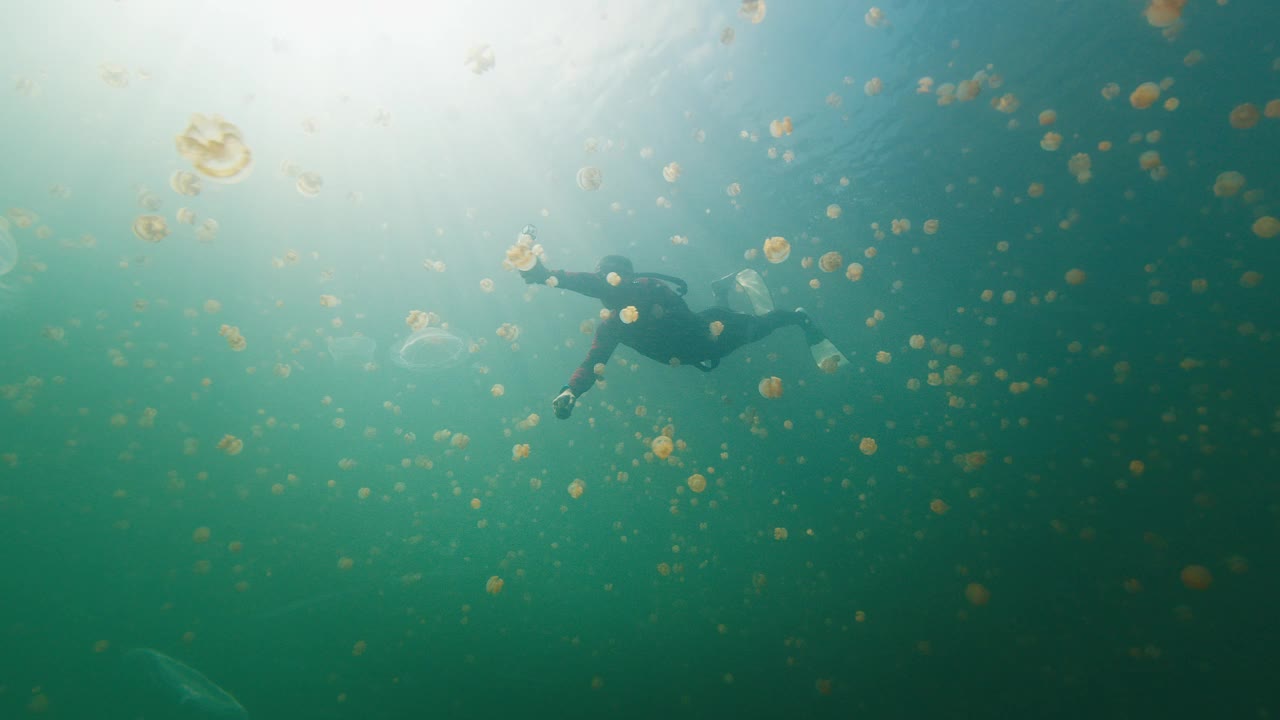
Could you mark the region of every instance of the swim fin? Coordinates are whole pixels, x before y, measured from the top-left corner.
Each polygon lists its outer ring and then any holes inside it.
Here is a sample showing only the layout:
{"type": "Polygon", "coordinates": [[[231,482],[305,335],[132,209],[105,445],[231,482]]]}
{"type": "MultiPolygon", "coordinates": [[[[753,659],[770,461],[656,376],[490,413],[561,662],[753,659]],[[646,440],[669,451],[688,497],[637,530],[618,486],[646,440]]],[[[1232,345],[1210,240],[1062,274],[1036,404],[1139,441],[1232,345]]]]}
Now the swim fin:
{"type": "Polygon", "coordinates": [[[834,345],[828,338],[810,346],[811,355],[817,365],[823,372],[832,373],[838,371],[840,367],[846,365],[850,362],[834,345]]]}
{"type": "Polygon", "coordinates": [[[775,308],[771,294],[763,279],[758,272],[753,269],[748,268],[737,273],[736,278],[737,284],[742,288],[748,299],[755,315],[762,316],[772,312],[775,308]]]}

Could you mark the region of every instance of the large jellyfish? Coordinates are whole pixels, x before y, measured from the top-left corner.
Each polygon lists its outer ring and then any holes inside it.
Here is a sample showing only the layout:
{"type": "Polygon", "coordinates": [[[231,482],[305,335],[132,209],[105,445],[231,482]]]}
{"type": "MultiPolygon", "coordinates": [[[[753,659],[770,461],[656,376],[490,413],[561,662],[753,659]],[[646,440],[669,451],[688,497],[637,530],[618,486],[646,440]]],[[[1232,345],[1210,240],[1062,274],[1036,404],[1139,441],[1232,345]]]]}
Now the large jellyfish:
{"type": "Polygon", "coordinates": [[[127,652],[121,657],[132,701],[137,703],[138,708],[131,708],[144,718],[164,718],[168,720],[248,720],[248,713],[235,698],[198,671],[164,654],[150,648],[137,648],[127,652]]]}
{"type": "Polygon", "coordinates": [[[391,352],[391,362],[405,369],[417,372],[432,372],[457,366],[465,360],[467,353],[467,345],[461,338],[439,327],[426,327],[393,346],[391,352]]]}

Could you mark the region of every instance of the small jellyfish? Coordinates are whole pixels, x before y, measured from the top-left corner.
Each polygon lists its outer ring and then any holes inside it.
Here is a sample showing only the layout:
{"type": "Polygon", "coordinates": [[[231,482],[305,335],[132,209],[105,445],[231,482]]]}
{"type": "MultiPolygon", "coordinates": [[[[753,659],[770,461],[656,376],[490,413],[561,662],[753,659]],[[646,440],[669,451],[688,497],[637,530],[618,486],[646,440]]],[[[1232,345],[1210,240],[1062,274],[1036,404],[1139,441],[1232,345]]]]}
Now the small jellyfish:
{"type": "Polygon", "coordinates": [[[203,175],[220,182],[229,183],[240,182],[248,176],[252,168],[252,153],[243,140],[240,129],[217,114],[207,116],[197,113],[192,116],[188,126],[176,139],[177,151],[203,175]]]}
{"type": "Polygon", "coordinates": [[[864,16],[864,21],[869,27],[876,28],[880,28],[885,26],[889,23],[881,9],[877,7],[871,7],[864,16]]]}
{"type": "Polygon", "coordinates": [[[619,319],[625,324],[630,324],[636,322],[639,318],[638,310],[633,306],[628,306],[623,308],[619,312],[619,319]]]}
{"type": "Polygon", "coordinates": [[[1245,178],[1241,173],[1234,171],[1228,171],[1222,173],[1217,176],[1213,189],[1215,196],[1222,197],[1230,197],[1236,195],[1245,184],[1245,178]]]}
{"type": "Polygon", "coordinates": [[[864,268],[860,263],[854,262],[849,265],[846,269],[846,277],[851,281],[856,282],[861,280],[863,276],[864,268]]]}
{"type": "Polygon", "coordinates": [[[1249,129],[1254,127],[1260,120],[1261,114],[1257,106],[1252,103],[1244,103],[1234,108],[1229,115],[1229,121],[1231,126],[1236,129],[1249,129]]]}
{"type": "Polygon", "coordinates": [[[576,177],[578,186],[583,190],[588,191],[593,191],[597,190],[601,187],[603,180],[603,175],[599,168],[591,166],[587,166],[579,169],[576,177]]]}
{"type": "Polygon", "coordinates": [[[128,86],[130,81],[130,74],[127,68],[114,63],[104,63],[99,66],[99,75],[101,80],[110,87],[117,88],[123,88],[128,86]]]}
{"type": "Polygon", "coordinates": [[[471,47],[468,51],[464,63],[470,70],[473,74],[481,75],[495,67],[496,63],[496,57],[493,48],[487,44],[479,44],[471,47]]]}
{"type": "Polygon", "coordinates": [[[1147,82],[1142,84],[1131,93],[1130,98],[1130,104],[1137,109],[1146,109],[1150,107],[1159,99],[1161,90],[1158,84],[1151,82],[1147,82]]]}
{"type": "Polygon", "coordinates": [[[221,225],[214,218],[206,218],[196,230],[196,236],[199,241],[205,243],[213,242],[216,238],[221,225]]]}
{"type": "Polygon", "coordinates": [[[202,189],[199,177],[192,172],[181,170],[172,172],[169,181],[170,188],[175,192],[181,195],[188,196],[195,196],[199,195],[202,189]]]}
{"type": "Polygon", "coordinates": [[[1280,235],[1280,220],[1271,216],[1264,216],[1257,219],[1252,226],[1252,230],[1259,238],[1270,239],[1280,235]]]}
{"type": "Polygon", "coordinates": [[[664,435],[659,435],[653,439],[650,448],[654,455],[660,459],[666,460],[672,453],[674,449],[674,444],[670,438],[664,435]]]}
{"type": "Polygon", "coordinates": [[[864,88],[864,93],[868,96],[878,96],[883,90],[883,82],[879,77],[874,77],[865,83],[864,88]]]}
{"type": "Polygon", "coordinates": [[[162,241],[170,232],[164,217],[157,215],[141,215],[136,218],[132,228],[135,235],[145,241],[155,243],[162,241]]]}
{"type": "Polygon", "coordinates": [[[825,272],[834,272],[839,270],[843,264],[843,256],[838,251],[829,251],[821,256],[818,261],[819,268],[825,272]]]}
{"type": "Polygon", "coordinates": [[[1069,285],[1076,286],[1084,284],[1087,278],[1086,272],[1078,268],[1069,269],[1065,274],[1065,280],[1069,285]]]}
{"type": "Polygon", "coordinates": [[[323,177],[313,171],[306,171],[297,176],[295,185],[298,192],[305,197],[316,197],[322,189],[324,182],[323,177]]]}
{"type": "Polygon", "coordinates": [[[731,27],[725,26],[720,35],[720,42],[725,45],[729,45],[733,43],[736,35],[734,29],[731,27]]]}
{"type": "Polygon", "coordinates": [[[700,493],[704,492],[707,486],[707,481],[706,477],[699,473],[695,473],[687,479],[687,486],[695,493],[700,493]]]}
{"type": "Polygon", "coordinates": [[[762,378],[758,384],[758,390],[761,396],[767,399],[776,399],[782,396],[783,392],[782,380],[775,376],[762,378]]]}
{"type": "Polygon", "coordinates": [[[493,595],[498,595],[503,589],[505,582],[501,577],[495,575],[489,578],[486,583],[486,593],[493,595]]]}
{"type": "Polygon", "coordinates": [[[766,239],[763,246],[763,250],[767,260],[771,263],[776,264],[782,263],[789,257],[791,249],[789,242],[784,238],[780,236],[776,236],[766,239]]]}
{"type": "Polygon", "coordinates": [[[681,166],[676,162],[672,162],[663,167],[662,174],[664,179],[669,183],[673,183],[677,181],[681,174],[682,170],[681,166]]]}
{"type": "Polygon", "coordinates": [[[842,208],[837,204],[829,204],[826,210],[826,214],[829,219],[835,220],[840,218],[842,214],[842,208]]]}
{"type": "Polygon", "coordinates": [[[760,24],[764,19],[767,12],[767,8],[765,0],[742,0],[741,4],[738,11],[740,17],[754,24],[760,24]]]}

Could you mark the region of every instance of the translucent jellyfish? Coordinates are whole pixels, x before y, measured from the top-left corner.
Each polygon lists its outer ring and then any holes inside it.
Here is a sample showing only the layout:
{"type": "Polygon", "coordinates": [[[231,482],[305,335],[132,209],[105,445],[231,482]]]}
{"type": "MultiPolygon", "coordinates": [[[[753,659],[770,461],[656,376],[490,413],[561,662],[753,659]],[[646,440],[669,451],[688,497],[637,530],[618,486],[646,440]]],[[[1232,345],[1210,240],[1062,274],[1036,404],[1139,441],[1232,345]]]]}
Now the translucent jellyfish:
{"type": "Polygon", "coordinates": [[[636,322],[639,318],[638,310],[633,306],[628,306],[621,309],[619,316],[620,320],[625,324],[630,324],[636,322]]]}
{"type": "Polygon", "coordinates": [[[1150,107],[1159,99],[1161,90],[1157,84],[1152,82],[1147,82],[1142,84],[1131,93],[1130,98],[1130,104],[1137,109],[1146,109],[1150,107]]]}
{"type": "Polygon", "coordinates": [[[504,579],[496,575],[489,578],[486,583],[486,592],[492,595],[498,595],[502,590],[505,584],[504,579]]]}
{"type": "Polygon", "coordinates": [[[924,222],[923,227],[925,234],[932,235],[937,233],[939,229],[939,221],[936,219],[929,219],[924,222]]]}
{"type": "Polygon", "coordinates": [[[133,231],[138,238],[148,242],[157,243],[163,240],[170,233],[165,219],[158,215],[141,215],[134,220],[133,231]]]}
{"type": "Polygon", "coordinates": [[[1058,133],[1050,131],[1045,134],[1041,140],[1040,145],[1044,150],[1052,152],[1058,150],[1062,142],[1062,136],[1058,133]]]}
{"type": "Polygon", "coordinates": [[[821,270],[825,272],[834,272],[840,269],[843,264],[843,257],[838,251],[831,251],[823,254],[819,259],[818,264],[821,270]]]}
{"type": "Polygon", "coordinates": [[[467,353],[467,344],[459,337],[441,328],[430,326],[414,333],[404,340],[394,345],[391,350],[391,361],[400,367],[415,372],[430,372],[447,369],[461,364],[467,353]]]}
{"type": "Polygon", "coordinates": [[[1056,122],[1057,116],[1055,111],[1051,109],[1048,109],[1041,112],[1038,117],[1039,124],[1042,126],[1047,126],[1052,125],[1056,122]]]}
{"type": "Polygon", "coordinates": [[[1236,195],[1245,184],[1245,178],[1241,173],[1234,171],[1228,171],[1220,174],[1216,179],[1213,189],[1215,196],[1222,197],[1228,197],[1236,195]]]}
{"type": "Polygon", "coordinates": [[[1177,24],[1187,0],[1150,0],[1144,14],[1149,24],[1154,27],[1161,28],[1168,28],[1177,24]]]}
{"type": "Polygon", "coordinates": [[[339,338],[329,337],[327,343],[327,350],[337,366],[365,367],[374,361],[374,357],[377,345],[373,339],[363,336],[352,336],[339,338]]]}
{"type": "Polygon", "coordinates": [[[176,146],[179,153],[192,164],[200,174],[220,182],[233,183],[242,181],[249,175],[252,168],[252,153],[243,140],[240,129],[218,115],[207,116],[197,113],[192,116],[189,125],[176,139],[176,146]]]}
{"type": "Polygon", "coordinates": [[[838,219],[842,214],[842,208],[837,204],[829,204],[826,210],[826,214],[829,219],[838,219]]]}
{"type": "Polygon", "coordinates": [[[784,238],[780,236],[776,236],[766,239],[763,246],[763,250],[767,260],[771,263],[777,264],[785,261],[789,256],[791,249],[789,242],[784,238]]]}
{"type": "Polygon", "coordinates": [[[196,236],[199,241],[205,243],[212,243],[216,238],[221,225],[214,218],[205,218],[196,230],[196,236]]]}
{"type": "Polygon", "coordinates": [[[588,191],[593,191],[597,190],[601,187],[603,180],[603,174],[599,168],[592,166],[587,166],[579,169],[576,177],[578,186],[583,190],[588,191]]]}
{"type": "Polygon", "coordinates": [[[860,263],[854,262],[849,265],[846,269],[846,277],[851,281],[856,282],[861,280],[863,276],[864,268],[860,263]]]}
{"type": "Polygon", "coordinates": [[[1269,101],[1268,101],[1264,108],[1264,114],[1267,119],[1280,119],[1280,99],[1274,99],[1269,101]]]}
{"type": "Polygon", "coordinates": [[[651,450],[656,457],[665,460],[671,455],[674,449],[674,444],[670,438],[664,435],[659,435],[653,439],[651,446],[651,450]]]}
{"type": "Polygon", "coordinates": [[[731,197],[737,197],[741,192],[741,186],[738,182],[734,182],[729,185],[726,189],[726,193],[731,197]]]}
{"type": "Polygon", "coordinates": [[[0,278],[16,269],[19,257],[19,249],[9,230],[8,223],[0,218],[0,278]]]}
{"type": "Polygon", "coordinates": [[[707,484],[706,477],[699,473],[695,473],[687,479],[687,486],[695,493],[701,493],[706,490],[707,484]]]}
{"type": "Polygon", "coordinates": [[[1252,103],[1245,103],[1238,106],[1232,110],[1229,116],[1229,121],[1232,127],[1238,129],[1249,129],[1254,127],[1260,120],[1261,114],[1257,106],[1252,103]]]}
{"type": "Polygon", "coordinates": [[[878,96],[883,90],[883,82],[879,77],[874,77],[864,84],[864,91],[867,96],[878,96]]]}
{"type": "Polygon", "coordinates": [[[767,12],[767,8],[765,0],[743,0],[738,11],[740,17],[754,24],[760,24],[764,19],[767,12]]]}
{"type": "Polygon", "coordinates": [[[1078,268],[1073,268],[1065,273],[1065,281],[1070,285],[1076,286],[1084,284],[1087,278],[1086,272],[1078,268]]]}
{"type": "Polygon", "coordinates": [[[678,163],[674,161],[663,167],[662,174],[667,182],[672,183],[676,182],[681,175],[682,169],[678,163]]]}
{"type": "Polygon", "coordinates": [[[199,195],[202,189],[200,181],[198,176],[188,171],[179,170],[172,173],[169,182],[170,188],[177,193],[186,196],[195,196],[199,195]]]}
{"type": "Polygon", "coordinates": [[[780,120],[775,119],[771,122],[769,127],[771,135],[776,138],[792,134],[794,127],[791,117],[787,116],[780,120]]]}
{"type": "Polygon", "coordinates": [[[783,388],[781,379],[775,376],[762,378],[758,384],[758,391],[765,399],[775,399],[781,397],[783,393],[783,388]]]}
{"type": "Polygon", "coordinates": [[[126,652],[121,659],[125,679],[124,686],[136,708],[131,706],[131,716],[162,717],[178,720],[202,718],[216,718],[222,720],[248,720],[249,714],[234,697],[197,670],[155,650],[144,648],[138,648],[126,652]]]}
{"type": "Polygon", "coordinates": [[[295,185],[298,192],[306,197],[316,197],[321,190],[324,184],[323,177],[314,171],[307,171],[298,175],[295,185]]]}
{"type": "Polygon", "coordinates": [[[496,63],[496,59],[494,51],[491,46],[484,44],[472,46],[468,51],[464,63],[475,75],[481,75],[495,67],[496,63]]]}
{"type": "Polygon", "coordinates": [[[1280,235],[1280,221],[1271,216],[1263,216],[1254,222],[1252,226],[1253,232],[1259,237],[1266,239],[1270,239],[1280,235]]]}
{"type": "Polygon", "coordinates": [[[1188,565],[1181,570],[1180,577],[1183,585],[1189,589],[1198,590],[1205,590],[1210,587],[1213,581],[1213,577],[1209,569],[1202,565],[1188,565]]]}
{"type": "Polygon", "coordinates": [[[193,225],[196,218],[195,212],[185,206],[177,210],[176,215],[176,219],[179,223],[193,225]]]}
{"type": "Polygon", "coordinates": [[[729,45],[733,43],[736,35],[734,29],[731,27],[726,26],[722,31],[720,37],[720,42],[725,45],[729,45]]]}
{"type": "Polygon", "coordinates": [[[883,27],[889,23],[882,10],[877,7],[871,7],[864,16],[864,21],[869,27],[878,28],[883,27]]]}
{"type": "Polygon", "coordinates": [[[101,80],[110,87],[119,88],[123,88],[128,86],[130,81],[130,75],[128,69],[114,63],[103,63],[99,68],[99,72],[101,80]]]}

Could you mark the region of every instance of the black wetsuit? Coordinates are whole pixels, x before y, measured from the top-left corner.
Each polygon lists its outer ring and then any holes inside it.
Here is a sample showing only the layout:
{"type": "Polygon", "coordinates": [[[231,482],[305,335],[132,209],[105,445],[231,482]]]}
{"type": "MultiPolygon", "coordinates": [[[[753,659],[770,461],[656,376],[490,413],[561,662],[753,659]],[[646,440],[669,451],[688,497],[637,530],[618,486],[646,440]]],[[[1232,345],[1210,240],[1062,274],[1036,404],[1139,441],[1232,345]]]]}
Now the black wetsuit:
{"type": "Polygon", "coordinates": [[[656,361],[676,365],[691,365],[705,371],[713,370],[719,360],[746,344],[760,340],[779,328],[792,325],[804,328],[809,320],[805,314],[792,311],[773,311],[760,317],[717,306],[694,313],[682,297],[664,282],[642,276],[613,287],[601,274],[547,269],[540,264],[522,273],[527,283],[542,283],[554,276],[557,288],[599,299],[611,312],[610,317],[598,326],[588,355],[570,378],[567,387],[576,397],[588,390],[596,380],[595,366],[608,361],[618,344],[623,344],[656,361]],[[630,306],[636,309],[638,317],[633,323],[623,323],[620,311],[630,306]],[[712,323],[718,321],[724,325],[720,335],[713,335],[712,323]]]}

